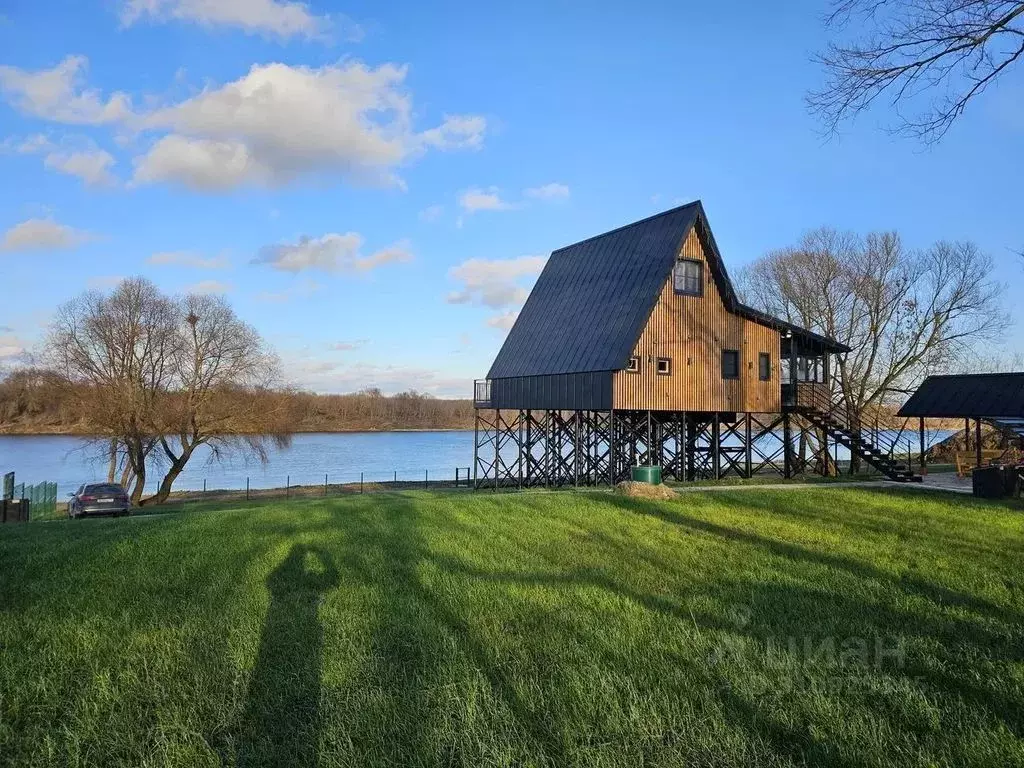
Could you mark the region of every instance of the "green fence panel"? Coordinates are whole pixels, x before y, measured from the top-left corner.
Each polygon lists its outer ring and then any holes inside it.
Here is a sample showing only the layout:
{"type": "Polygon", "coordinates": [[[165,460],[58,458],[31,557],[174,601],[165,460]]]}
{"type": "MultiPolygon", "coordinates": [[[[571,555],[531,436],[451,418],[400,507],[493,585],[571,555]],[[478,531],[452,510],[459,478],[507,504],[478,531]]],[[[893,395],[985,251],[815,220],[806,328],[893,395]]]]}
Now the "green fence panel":
{"type": "Polygon", "coordinates": [[[22,484],[22,498],[30,500],[30,513],[33,518],[48,517],[54,515],[56,511],[57,487],[56,482],[43,482],[32,485],[22,484]]]}

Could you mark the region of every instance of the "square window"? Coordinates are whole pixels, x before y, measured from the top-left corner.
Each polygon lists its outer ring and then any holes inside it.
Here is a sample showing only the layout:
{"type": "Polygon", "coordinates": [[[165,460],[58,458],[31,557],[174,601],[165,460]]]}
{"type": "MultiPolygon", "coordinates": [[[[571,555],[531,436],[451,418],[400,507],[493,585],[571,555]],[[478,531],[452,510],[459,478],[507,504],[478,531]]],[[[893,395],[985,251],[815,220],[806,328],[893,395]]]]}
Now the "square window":
{"type": "Polygon", "coordinates": [[[702,296],[703,290],[703,262],[689,259],[681,259],[676,262],[673,272],[673,286],[675,294],[698,296],[702,296]]]}
{"type": "Polygon", "coordinates": [[[657,373],[660,375],[671,375],[671,358],[657,358],[657,373]]]}
{"type": "Polygon", "coordinates": [[[759,380],[764,381],[769,381],[771,377],[771,359],[769,353],[761,352],[759,355],[759,380]]]}
{"type": "Polygon", "coordinates": [[[722,377],[725,379],[739,379],[739,354],[738,350],[722,350],[722,377]]]}
{"type": "Polygon", "coordinates": [[[633,356],[629,358],[626,370],[629,372],[634,372],[634,373],[639,371],[639,357],[633,356]]]}

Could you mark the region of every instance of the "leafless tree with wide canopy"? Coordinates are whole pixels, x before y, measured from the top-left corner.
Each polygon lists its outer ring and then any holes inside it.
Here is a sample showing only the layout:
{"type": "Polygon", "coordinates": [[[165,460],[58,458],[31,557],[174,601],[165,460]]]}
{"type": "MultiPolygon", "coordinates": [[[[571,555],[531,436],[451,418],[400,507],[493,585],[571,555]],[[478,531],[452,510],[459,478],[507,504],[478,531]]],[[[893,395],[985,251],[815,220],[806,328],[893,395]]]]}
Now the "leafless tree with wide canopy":
{"type": "Polygon", "coordinates": [[[918,383],[927,374],[956,369],[1003,336],[1011,320],[1002,305],[1003,286],[993,279],[993,260],[971,242],[939,242],[921,251],[907,250],[897,232],[871,233],[863,237],[824,227],[807,233],[796,245],[768,253],[744,269],[739,282],[746,302],[801,326],[821,332],[851,347],[851,352],[837,356],[834,385],[848,413],[860,421],[918,383]]]}
{"type": "Polygon", "coordinates": [[[239,319],[224,298],[204,295],[165,296],[149,280],[134,278],[122,281],[110,294],[90,290],[59,308],[47,341],[47,356],[51,366],[67,384],[65,395],[86,418],[86,426],[114,457],[122,456],[125,467],[123,480],[133,480],[132,503],[164,502],[181,472],[200,444],[209,446],[214,458],[231,449],[247,450],[265,460],[270,442],[285,443],[293,426],[294,410],[276,387],[280,379],[278,362],[255,330],[239,319]],[[147,470],[157,466],[166,468],[156,495],[143,499],[147,470]]]}

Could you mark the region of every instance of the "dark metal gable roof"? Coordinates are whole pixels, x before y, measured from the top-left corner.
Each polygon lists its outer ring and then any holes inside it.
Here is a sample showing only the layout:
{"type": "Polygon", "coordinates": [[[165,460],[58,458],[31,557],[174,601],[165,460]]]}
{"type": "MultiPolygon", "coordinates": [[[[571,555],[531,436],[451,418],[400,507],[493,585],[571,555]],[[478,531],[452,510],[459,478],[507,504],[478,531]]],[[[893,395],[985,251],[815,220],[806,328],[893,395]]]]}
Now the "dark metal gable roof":
{"type": "Polygon", "coordinates": [[[692,228],[696,227],[716,286],[728,310],[770,327],[795,331],[834,351],[849,351],[845,346],[739,304],[699,200],[562,248],[553,252],[488,373],[490,379],[623,369],[670,275],[679,251],[692,228]]]}
{"type": "Polygon", "coordinates": [[[618,369],[624,367],[658,297],[679,250],[698,213],[700,203],[692,203],[553,252],[493,364],[487,378],[497,378],[618,369]]]}
{"type": "Polygon", "coordinates": [[[999,373],[929,376],[898,412],[899,416],[910,417],[981,418],[1024,417],[1024,372],[999,373]]]}

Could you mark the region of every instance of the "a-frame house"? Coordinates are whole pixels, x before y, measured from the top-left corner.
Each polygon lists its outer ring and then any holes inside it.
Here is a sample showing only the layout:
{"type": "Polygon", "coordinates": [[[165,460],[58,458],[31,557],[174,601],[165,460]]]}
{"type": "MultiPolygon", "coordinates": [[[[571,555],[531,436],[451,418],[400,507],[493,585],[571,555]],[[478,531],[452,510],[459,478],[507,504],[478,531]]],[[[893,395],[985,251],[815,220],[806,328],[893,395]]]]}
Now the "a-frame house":
{"type": "MultiPolygon", "coordinates": [[[[739,301],[710,229],[699,200],[554,251],[485,378],[475,383],[477,418],[474,467],[477,486],[615,483],[626,477],[632,464],[657,463],[668,477],[683,480],[776,471],[788,477],[802,470],[792,449],[793,429],[816,429],[842,443],[895,479],[909,479],[910,473],[889,462],[837,413],[830,399],[829,356],[850,350],[836,341],[755,310],[739,301]]],[[[801,460],[828,469],[828,440],[817,440],[819,455],[801,460]]]]}

